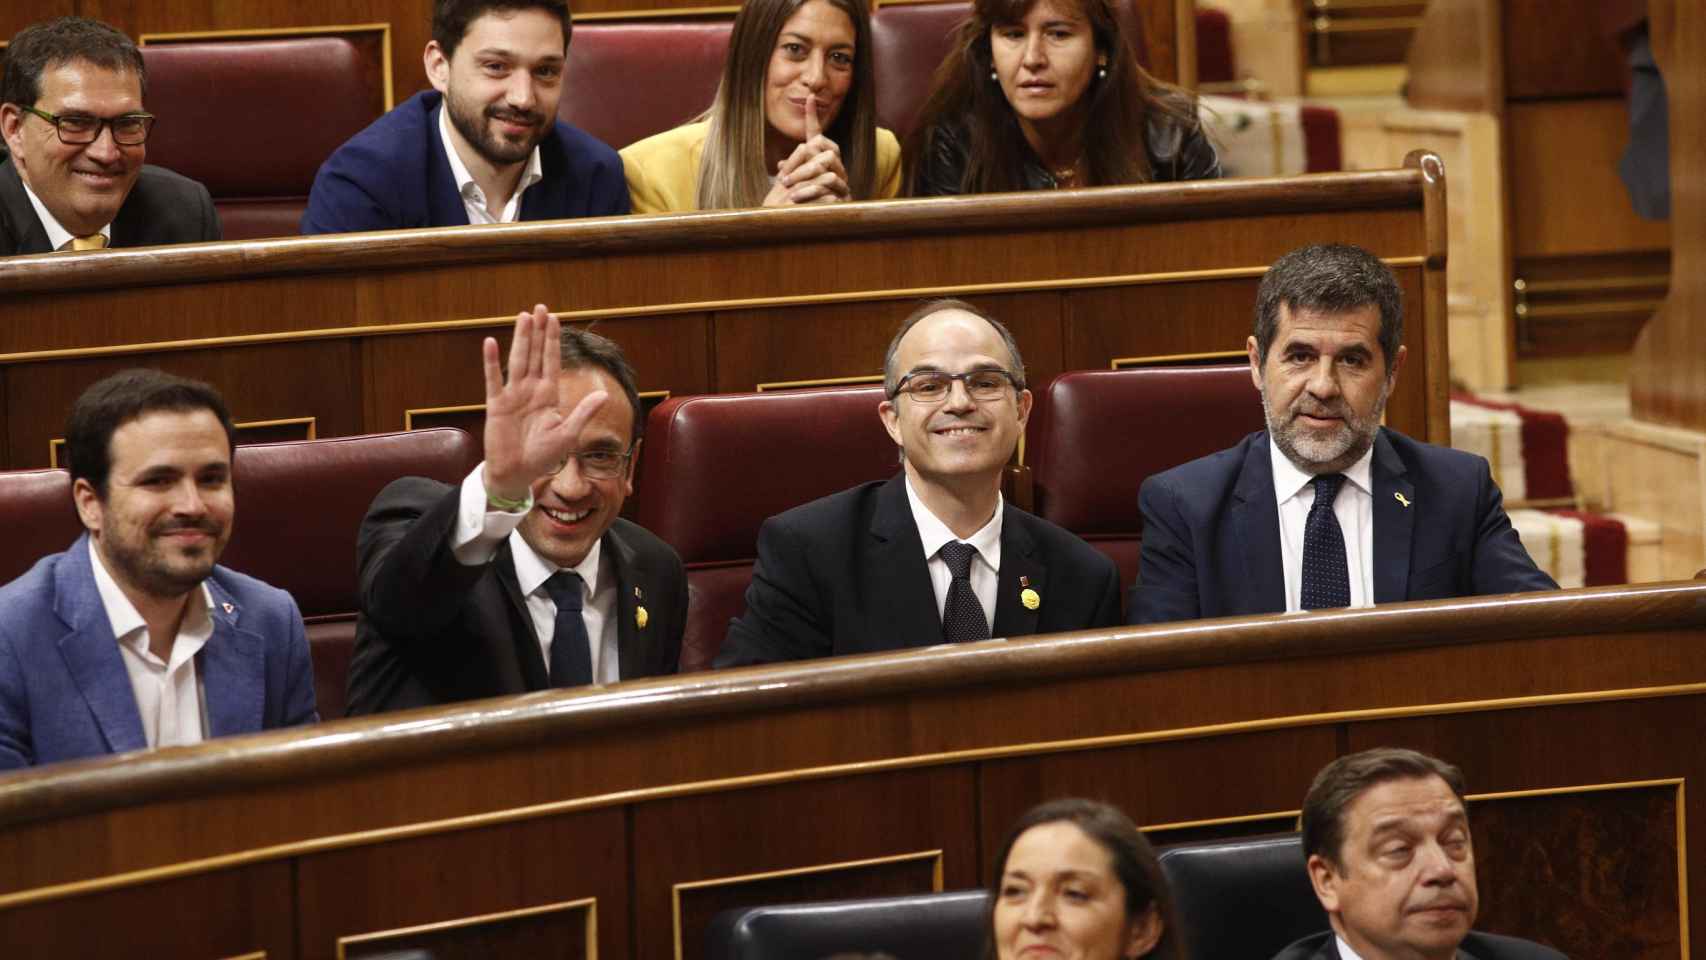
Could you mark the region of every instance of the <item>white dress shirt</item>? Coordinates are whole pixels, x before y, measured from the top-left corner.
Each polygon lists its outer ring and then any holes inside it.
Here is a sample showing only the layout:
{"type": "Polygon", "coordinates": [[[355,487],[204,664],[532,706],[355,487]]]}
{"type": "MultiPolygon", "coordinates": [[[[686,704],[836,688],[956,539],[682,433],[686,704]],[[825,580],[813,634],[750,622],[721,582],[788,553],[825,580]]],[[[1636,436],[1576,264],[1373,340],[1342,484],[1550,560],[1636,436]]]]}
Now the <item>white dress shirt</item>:
{"type": "Polygon", "coordinates": [[[214,623],[211,613],[214,601],[204,581],[199,587],[200,603],[188,602],[168,660],[163,660],[151,652],[146,622],[107,570],[92,538],[88,545],[97,590],[117,641],[136,701],[146,743],[151,748],[199,743],[207,737],[205,693],[194,659],[212,636],[214,623]]]}
{"type": "MultiPolygon", "coordinates": [[[[1334,512],[1344,537],[1349,580],[1351,607],[1373,606],[1373,506],[1371,468],[1372,447],[1343,473],[1346,478],[1334,503],[1334,512]]],[[[1315,498],[1314,477],[1296,467],[1270,439],[1269,446],[1279,518],[1287,613],[1301,611],[1302,565],[1307,518],[1315,498]]]]}
{"type": "MultiPolygon", "coordinates": [[[[48,210],[26,182],[24,189],[47,235],[50,248],[56,251],[69,250],[74,235],[67,231],[48,210]]],[[[107,223],[99,232],[107,241],[109,248],[111,244],[111,224],[107,223]]]]}
{"type": "Polygon", "coordinates": [[[1343,937],[1335,933],[1335,938],[1340,960],[1362,960],[1361,956],[1345,941],[1343,937]]]}
{"type": "MultiPolygon", "coordinates": [[[[503,540],[508,539],[516,576],[545,664],[549,665],[557,612],[556,605],[545,588],[546,581],[561,568],[537,554],[519,533],[517,528],[532,506],[531,497],[525,509],[515,513],[490,508],[484,484],[482,463],[467,476],[461,486],[458,518],[452,541],[452,553],[462,565],[476,566],[491,562],[503,540]]],[[[583,580],[583,618],[588,640],[594,683],[613,683],[620,680],[617,621],[617,580],[612,562],[604,556],[598,539],[580,563],[572,568],[583,580]]]]}
{"type": "Polygon", "coordinates": [[[513,223],[519,221],[519,205],[524,192],[542,179],[541,153],[537,146],[532,150],[521,178],[500,215],[494,217],[489,211],[487,198],[463,162],[454,146],[448,113],[449,105],[447,100],[441,105],[439,128],[441,143],[446,152],[450,167],[471,224],[513,223]]]}
{"type": "MultiPolygon", "coordinates": [[[[990,521],[964,541],[977,551],[970,568],[969,581],[984,613],[986,622],[992,631],[998,587],[998,574],[1001,557],[1001,536],[1004,507],[1004,500],[999,493],[994,513],[990,521]]],[[[946,598],[952,582],[952,574],[945,560],[938,555],[943,544],[960,539],[919,499],[908,475],[905,479],[906,491],[914,520],[921,539],[939,616],[944,616],[946,598]]]]}

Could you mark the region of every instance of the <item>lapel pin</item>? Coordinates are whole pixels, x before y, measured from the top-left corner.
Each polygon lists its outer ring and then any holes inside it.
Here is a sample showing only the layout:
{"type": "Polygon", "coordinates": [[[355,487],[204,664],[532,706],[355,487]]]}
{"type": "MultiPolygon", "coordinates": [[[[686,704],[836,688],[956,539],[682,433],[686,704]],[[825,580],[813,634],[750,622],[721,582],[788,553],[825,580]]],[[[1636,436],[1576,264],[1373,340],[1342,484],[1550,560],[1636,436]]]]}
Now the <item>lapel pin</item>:
{"type": "Polygon", "coordinates": [[[634,597],[636,601],[642,601],[643,599],[642,589],[639,585],[635,585],[633,589],[634,597]]]}
{"type": "Polygon", "coordinates": [[[1403,506],[1407,508],[1411,506],[1411,501],[1404,496],[1401,492],[1395,492],[1394,495],[1395,499],[1403,506]]]}
{"type": "Polygon", "coordinates": [[[649,615],[644,606],[637,606],[635,613],[635,621],[638,629],[642,630],[646,628],[649,621],[649,615]]]}
{"type": "Polygon", "coordinates": [[[1020,598],[1023,605],[1027,610],[1036,611],[1040,606],[1040,596],[1035,590],[1027,587],[1021,591],[1020,598]]]}
{"type": "Polygon", "coordinates": [[[233,604],[229,602],[225,602],[221,604],[224,611],[227,615],[233,614],[235,609],[233,604]]]}

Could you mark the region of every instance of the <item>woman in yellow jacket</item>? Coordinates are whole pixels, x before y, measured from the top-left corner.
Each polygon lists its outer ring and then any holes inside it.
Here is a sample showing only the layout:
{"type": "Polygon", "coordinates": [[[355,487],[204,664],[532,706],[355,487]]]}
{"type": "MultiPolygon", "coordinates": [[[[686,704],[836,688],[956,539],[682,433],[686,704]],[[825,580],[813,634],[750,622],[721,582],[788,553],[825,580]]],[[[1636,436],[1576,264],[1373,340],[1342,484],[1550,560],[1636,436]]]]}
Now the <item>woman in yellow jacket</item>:
{"type": "Polygon", "coordinates": [[[860,200],[896,196],[900,181],[899,143],[890,131],[876,127],[869,9],[864,0],[746,0],[735,20],[723,75],[712,107],[699,120],[634,143],[621,151],[634,214],[860,200]]]}

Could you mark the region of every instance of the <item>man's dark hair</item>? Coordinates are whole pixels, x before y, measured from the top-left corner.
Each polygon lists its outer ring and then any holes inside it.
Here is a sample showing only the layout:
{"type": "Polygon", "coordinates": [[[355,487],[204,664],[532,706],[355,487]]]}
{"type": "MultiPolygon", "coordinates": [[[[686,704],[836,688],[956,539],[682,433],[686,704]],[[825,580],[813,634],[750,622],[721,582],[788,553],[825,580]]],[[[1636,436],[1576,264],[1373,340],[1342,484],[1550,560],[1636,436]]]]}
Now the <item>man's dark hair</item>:
{"type": "Polygon", "coordinates": [[[1345,832],[1344,811],[1364,792],[1382,783],[1396,780],[1440,777],[1460,800],[1464,799],[1465,787],[1462,771],[1449,763],[1411,749],[1382,747],[1340,757],[1322,769],[1315,778],[1305,798],[1301,816],[1302,838],[1305,857],[1318,854],[1338,868],[1342,865],[1341,855],[1345,832]]]}
{"type": "Polygon", "coordinates": [[[1387,373],[1392,370],[1402,339],[1403,316],[1402,293],[1392,272],[1381,260],[1362,248],[1347,244],[1311,245],[1286,253],[1269,268],[1260,285],[1256,302],[1254,332],[1260,362],[1264,363],[1277,333],[1281,304],[1294,313],[1301,310],[1334,314],[1376,305],[1380,316],[1379,342],[1384,354],[1387,373]]]}
{"type": "Polygon", "coordinates": [[[632,440],[638,440],[643,432],[645,418],[637,388],[635,373],[619,346],[612,340],[589,330],[578,330],[564,325],[561,336],[561,369],[567,371],[591,367],[604,371],[617,382],[631,407],[633,414],[632,440]]]}
{"type": "Polygon", "coordinates": [[[63,17],[28,26],[15,35],[4,53],[4,73],[0,80],[0,102],[33,107],[41,97],[41,75],[48,70],[70,62],[81,61],[112,71],[129,71],[137,76],[141,93],[146,98],[146,68],[138,48],[126,35],[105,23],[82,17],[63,17]]]}
{"type": "Polygon", "coordinates": [[[116,430],[135,419],[156,411],[189,412],[206,409],[217,417],[225,432],[229,448],[235,445],[235,429],[225,403],[217,391],[208,384],[171,375],[158,370],[139,368],[121,371],[98,382],[86,389],[73,404],[65,429],[65,448],[72,480],[86,479],[103,502],[107,496],[111,462],[111,439],[116,430]]]}
{"type": "Polygon", "coordinates": [[[1010,331],[988,312],[966,301],[948,298],[924,301],[904,319],[888,345],[884,359],[884,380],[885,394],[890,400],[894,399],[902,373],[895,368],[894,363],[901,340],[916,324],[929,317],[948,310],[958,310],[978,316],[993,327],[1010,353],[1012,368],[1009,372],[1014,376],[1016,389],[1023,391],[1027,386],[1024,364],[1018,347],[1010,331]]]}
{"type": "Polygon", "coordinates": [[[539,9],[557,18],[562,26],[565,53],[571,37],[572,25],[571,14],[567,0],[437,0],[432,25],[432,37],[447,59],[452,57],[471,24],[480,17],[489,13],[539,9]]]}

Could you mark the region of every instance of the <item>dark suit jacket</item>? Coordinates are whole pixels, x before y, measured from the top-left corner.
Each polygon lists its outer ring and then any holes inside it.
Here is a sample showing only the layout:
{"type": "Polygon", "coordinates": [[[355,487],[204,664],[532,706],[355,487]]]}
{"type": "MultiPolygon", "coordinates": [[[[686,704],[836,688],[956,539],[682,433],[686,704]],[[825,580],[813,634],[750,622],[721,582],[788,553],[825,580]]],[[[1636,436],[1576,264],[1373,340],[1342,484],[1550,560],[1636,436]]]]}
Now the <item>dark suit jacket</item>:
{"type": "MultiPolygon", "coordinates": [[[[208,191],[199,183],[162,168],[145,165],[112,224],[111,246],[117,248],[221,240],[220,224],[208,191]]],[[[0,257],[52,252],[47,233],[28,198],[12,158],[0,159],[0,257]]]]}
{"type": "MultiPolygon", "coordinates": [[[[377,496],[362,524],[358,541],[361,604],[348,684],[348,714],[357,715],[549,688],[549,671],[519,588],[507,541],[488,564],[467,567],[455,559],[450,546],[459,504],[459,488],[413,476],[392,482],[377,496]]],[[[676,551],[639,526],[618,518],[602,540],[616,573],[619,672],[623,680],[676,672],[687,607],[686,579],[676,551]],[[635,617],[639,606],[645,606],[649,620],[642,630],[635,617]]]]}
{"type": "MultiPolygon", "coordinates": [[[[733,622],[715,664],[728,666],[880,651],[942,643],[941,623],[924,555],[901,475],[885,482],[870,482],[768,518],[759,532],[757,564],[747,594],[745,616],[733,622]]],[[[1119,618],[1119,576],[1113,562],[1067,531],[1008,504],[1003,517],[997,598],[992,637],[1012,637],[1116,625],[1119,618]],[[1021,576],[1042,600],[1038,610],[1027,610],[1021,602],[1021,576]]]]}
{"type": "MultiPolygon", "coordinates": [[[[301,224],[303,235],[390,229],[468,225],[468,216],[438,132],[441,94],[427,90],[404,102],[346,142],[319,168],[301,224]]],[[[628,214],[629,194],[620,157],[608,145],[565,123],[557,122],[553,133],[540,144],[543,179],[523,194],[519,220],[527,221],[628,214]]]]}
{"type": "MultiPolygon", "coordinates": [[[[0,589],[0,769],[144,749],[147,745],[131,681],[96,584],[85,533],[66,552],[46,557],[21,577],[0,589]]],[[[196,658],[197,672],[205,691],[209,738],[303,724],[316,720],[312,665],[301,615],[289,593],[217,565],[206,581],[213,600],[213,633],[196,658]]]]}
{"type": "MultiPolygon", "coordinates": [[[[1546,946],[1515,938],[1479,933],[1471,931],[1459,946],[1458,956],[1464,960],[1567,960],[1563,954],[1546,946]]],[[[1296,941],[1276,955],[1272,960],[1340,960],[1334,932],[1328,931],[1296,941]]]]}
{"type": "MultiPolygon", "coordinates": [[[[1277,508],[1267,434],[1261,430],[1230,448],[1148,478],[1139,491],[1143,533],[1139,573],[1127,611],[1132,623],[1145,623],[1284,612],[1286,605],[1277,508]]],[[[1478,456],[1416,441],[1383,427],[1375,441],[1371,472],[1373,487],[1373,582],[1375,603],[1555,589],[1557,583],[1535,566],[1509,522],[1486,461],[1478,456]]]]}

